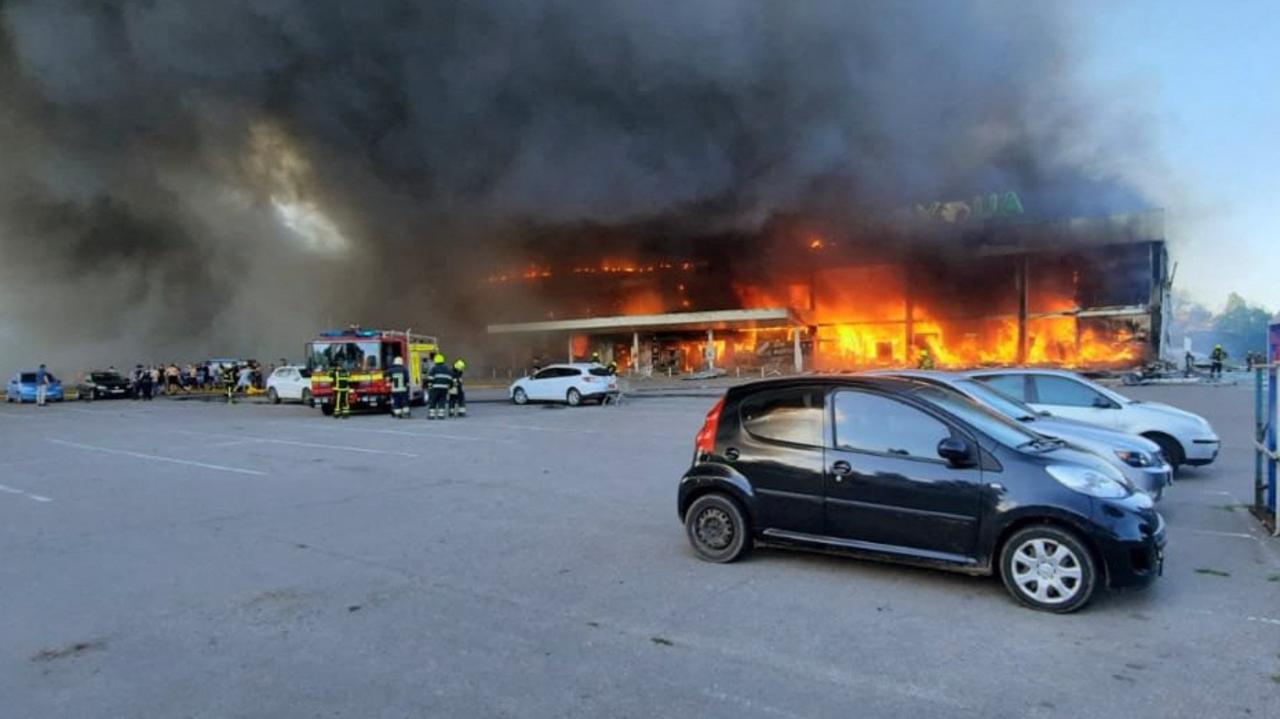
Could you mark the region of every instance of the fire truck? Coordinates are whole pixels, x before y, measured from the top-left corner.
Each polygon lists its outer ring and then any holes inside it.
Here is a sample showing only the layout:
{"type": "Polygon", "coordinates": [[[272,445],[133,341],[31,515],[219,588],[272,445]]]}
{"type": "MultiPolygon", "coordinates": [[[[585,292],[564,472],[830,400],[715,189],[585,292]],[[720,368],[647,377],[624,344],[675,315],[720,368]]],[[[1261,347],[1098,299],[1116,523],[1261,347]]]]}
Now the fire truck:
{"type": "Polygon", "coordinates": [[[391,403],[391,387],[386,372],[396,357],[402,357],[410,376],[410,402],[419,405],[424,399],[423,383],[424,367],[440,346],[434,336],[414,334],[407,331],[373,330],[352,327],[347,329],[323,332],[306,345],[307,366],[311,373],[311,394],[315,405],[319,406],[325,415],[332,415],[334,408],[332,368],[343,367],[350,373],[350,404],[352,408],[388,408],[391,403]]]}

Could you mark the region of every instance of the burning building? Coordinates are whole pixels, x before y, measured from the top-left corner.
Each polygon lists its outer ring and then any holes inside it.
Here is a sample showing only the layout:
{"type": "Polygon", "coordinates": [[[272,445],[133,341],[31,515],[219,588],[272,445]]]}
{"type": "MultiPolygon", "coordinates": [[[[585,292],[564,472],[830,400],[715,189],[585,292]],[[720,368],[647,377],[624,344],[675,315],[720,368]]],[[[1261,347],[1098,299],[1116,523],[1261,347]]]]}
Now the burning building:
{"type": "Polygon", "coordinates": [[[482,278],[492,310],[489,332],[514,356],[531,352],[551,359],[584,358],[596,352],[632,371],[681,373],[716,368],[738,371],[846,370],[917,365],[922,359],[945,368],[1017,364],[1099,368],[1129,367],[1159,356],[1169,272],[1161,212],[1037,222],[1026,220],[1013,192],[970,201],[919,205],[889,221],[853,225],[791,216],[772,219],[760,232],[672,236],[666,227],[580,227],[540,239],[530,262],[482,278]]]}

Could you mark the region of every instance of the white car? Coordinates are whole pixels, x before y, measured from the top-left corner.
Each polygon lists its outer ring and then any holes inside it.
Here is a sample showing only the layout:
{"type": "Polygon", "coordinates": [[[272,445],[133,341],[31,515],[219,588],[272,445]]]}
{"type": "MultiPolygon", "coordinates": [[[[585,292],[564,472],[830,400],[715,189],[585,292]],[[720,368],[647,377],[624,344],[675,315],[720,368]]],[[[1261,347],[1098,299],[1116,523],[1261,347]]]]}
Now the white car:
{"type": "Polygon", "coordinates": [[[516,381],[509,387],[509,396],[514,403],[520,405],[535,401],[550,402],[563,402],[575,407],[588,399],[603,400],[618,393],[617,378],[606,368],[596,363],[570,363],[551,365],[516,381]]]}
{"type": "Polygon", "coordinates": [[[307,405],[311,405],[311,389],[310,370],[303,366],[285,365],[276,368],[266,381],[268,399],[273,404],[278,404],[284,400],[297,400],[307,405]]]}
{"type": "Polygon", "coordinates": [[[868,373],[908,378],[949,388],[1013,420],[1023,423],[1029,429],[1040,434],[1060,438],[1077,447],[1094,453],[1119,470],[1132,485],[1159,501],[1172,479],[1173,468],[1162,458],[1163,450],[1149,439],[1123,431],[1063,417],[1046,416],[1028,405],[1001,392],[993,386],[962,374],[932,370],[887,370],[868,373]]]}
{"type": "Polygon", "coordinates": [[[1220,440],[1208,422],[1200,416],[1163,404],[1134,400],[1073,373],[1059,370],[1004,369],[976,371],[966,374],[991,385],[1002,392],[1022,400],[1037,410],[1049,412],[1053,415],[1079,420],[1143,436],[1159,445],[1166,459],[1175,469],[1181,465],[1207,465],[1215,460],[1220,448],[1220,440]]]}

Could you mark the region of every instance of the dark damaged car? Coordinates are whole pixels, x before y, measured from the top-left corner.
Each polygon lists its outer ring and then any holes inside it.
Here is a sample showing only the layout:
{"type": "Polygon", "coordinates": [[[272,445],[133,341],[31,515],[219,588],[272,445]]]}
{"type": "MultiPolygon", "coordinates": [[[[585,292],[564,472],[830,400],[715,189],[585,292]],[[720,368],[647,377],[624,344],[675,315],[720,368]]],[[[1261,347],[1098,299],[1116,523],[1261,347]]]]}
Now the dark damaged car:
{"type": "Polygon", "coordinates": [[[695,459],[678,486],[678,511],[697,556],[712,562],[730,562],[743,556],[757,543],[785,545],[1000,577],[1012,597],[1029,607],[1068,613],[1086,605],[1099,587],[1136,587],[1148,584],[1161,572],[1166,529],[1149,496],[1133,487],[1115,468],[1093,455],[1037,433],[958,394],[917,381],[883,377],[814,377],[753,383],[730,389],[709,413],[696,439],[695,459]]]}

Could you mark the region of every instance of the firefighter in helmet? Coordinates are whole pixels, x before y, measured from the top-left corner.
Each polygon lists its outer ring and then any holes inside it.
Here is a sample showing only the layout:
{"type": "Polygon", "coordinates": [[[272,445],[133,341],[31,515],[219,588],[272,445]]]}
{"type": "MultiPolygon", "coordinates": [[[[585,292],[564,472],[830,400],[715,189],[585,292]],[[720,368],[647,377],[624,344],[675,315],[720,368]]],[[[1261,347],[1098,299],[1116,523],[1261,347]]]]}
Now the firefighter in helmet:
{"type": "Polygon", "coordinates": [[[1216,344],[1212,351],[1210,356],[1211,362],[1211,378],[1221,378],[1224,361],[1228,355],[1221,344],[1216,344]]]}
{"type": "Polygon", "coordinates": [[[334,411],[332,416],[336,419],[344,419],[350,417],[350,372],[343,366],[339,365],[332,369],[334,405],[334,411]]]}
{"type": "Polygon", "coordinates": [[[453,383],[449,391],[448,412],[449,416],[466,417],[466,400],[463,382],[463,375],[467,366],[463,359],[459,358],[453,363],[452,372],[453,383]]]}
{"type": "Polygon", "coordinates": [[[408,417],[410,413],[409,406],[409,390],[410,378],[402,357],[396,356],[393,361],[392,365],[387,372],[391,387],[392,415],[396,419],[408,417]]]}
{"type": "Polygon", "coordinates": [[[223,364],[221,367],[221,381],[223,385],[228,404],[235,404],[236,373],[234,364],[223,364]]]}
{"type": "Polygon", "coordinates": [[[921,349],[918,360],[918,369],[925,370],[932,370],[936,368],[936,364],[931,349],[926,345],[921,349]]]}
{"type": "Polygon", "coordinates": [[[447,415],[447,405],[449,392],[453,385],[453,378],[452,371],[445,363],[445,357],[441,354],[436,354],[433,359],[434,363],[430,370],[428,380],[428,419],[445,419],[447,415]]]}

